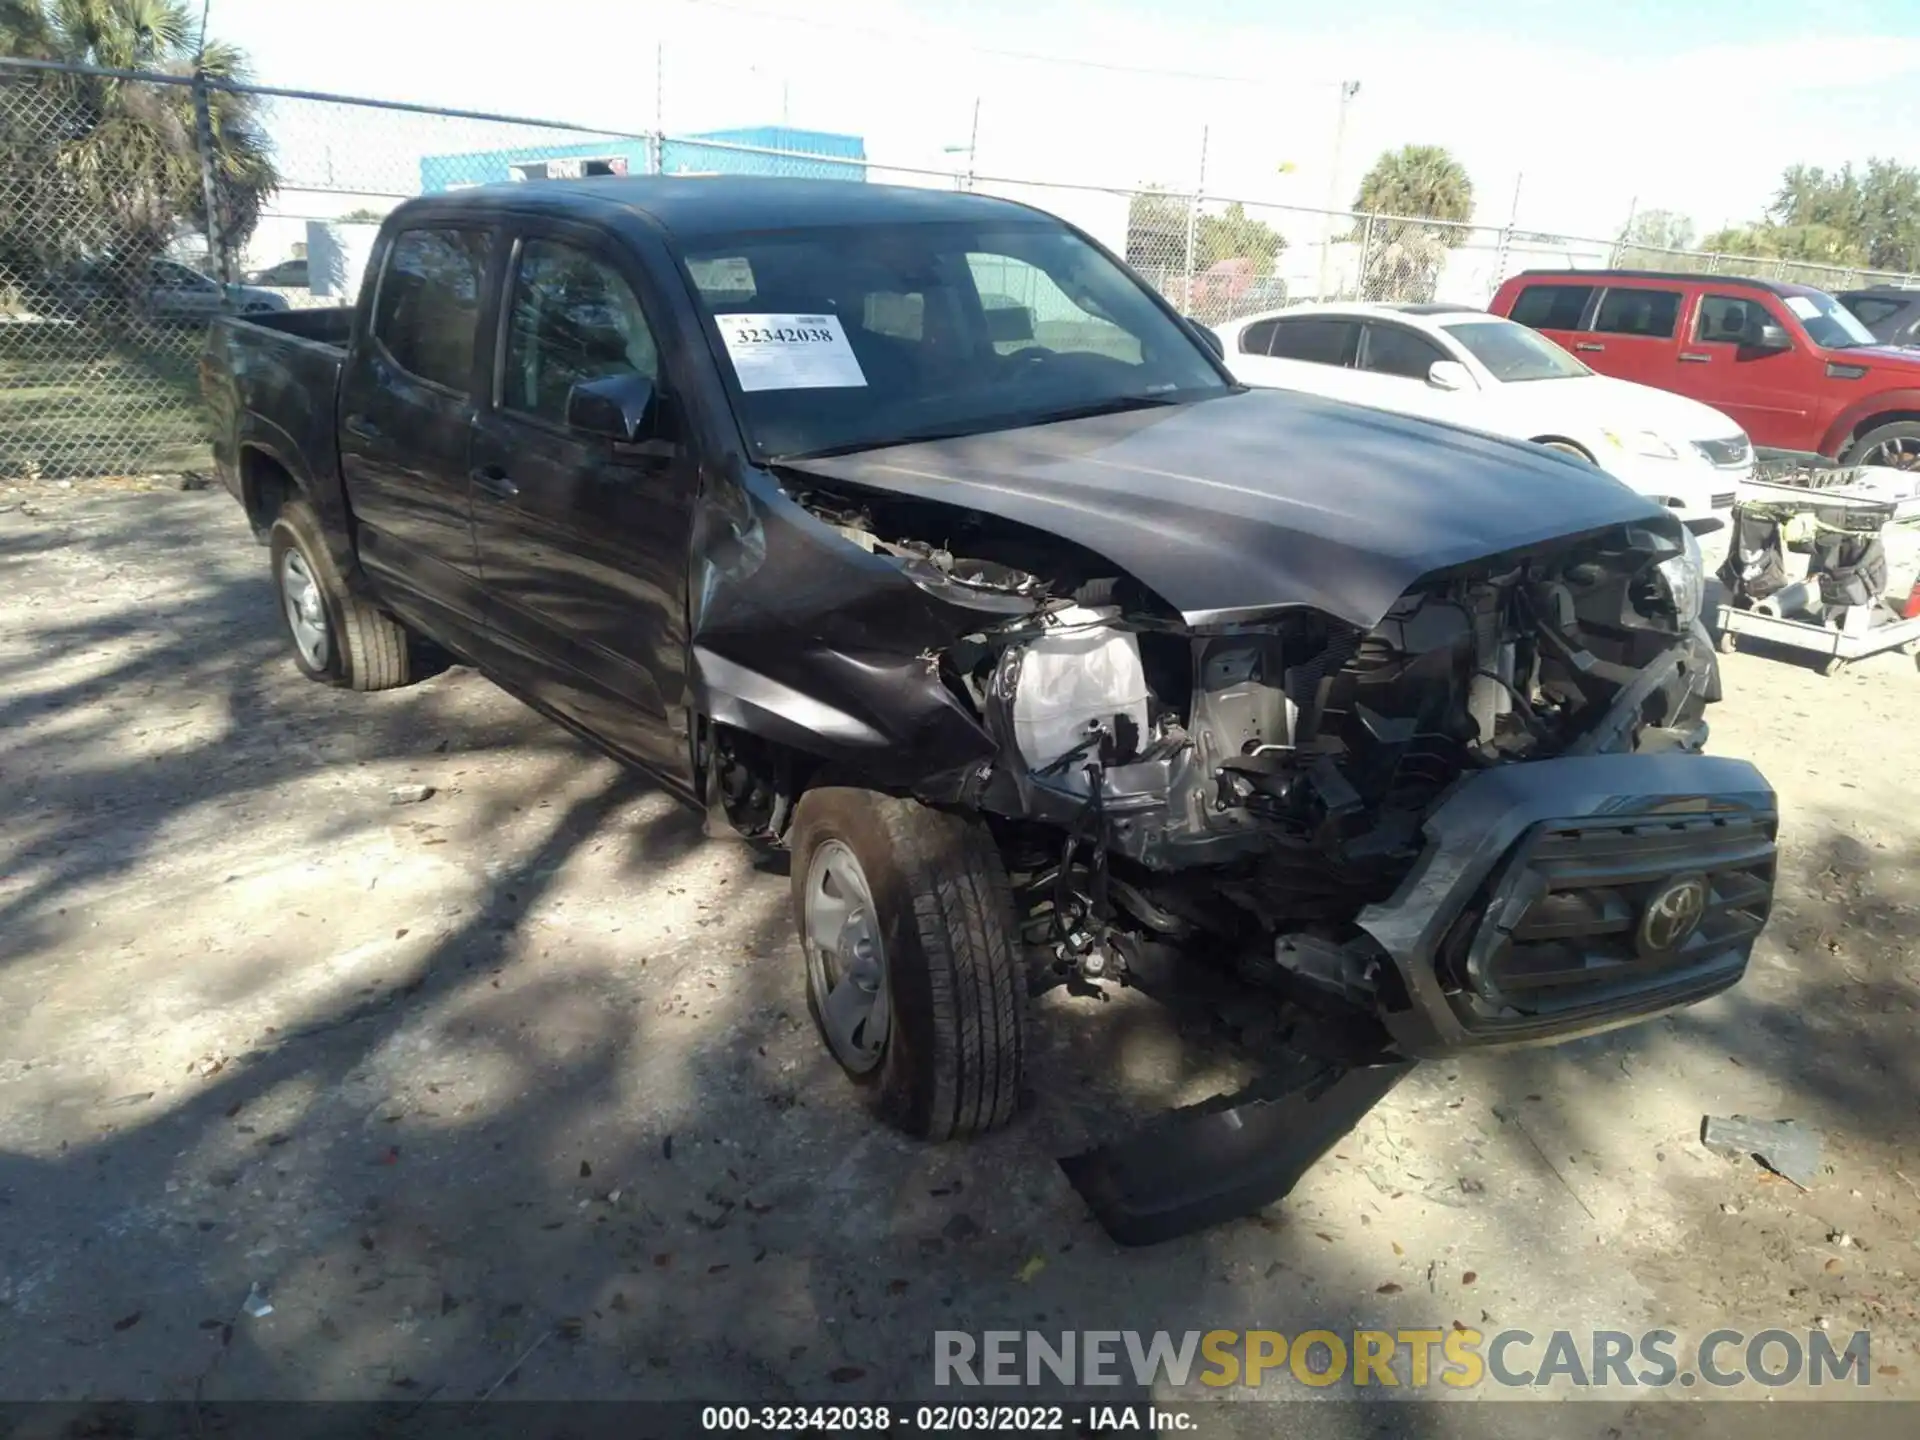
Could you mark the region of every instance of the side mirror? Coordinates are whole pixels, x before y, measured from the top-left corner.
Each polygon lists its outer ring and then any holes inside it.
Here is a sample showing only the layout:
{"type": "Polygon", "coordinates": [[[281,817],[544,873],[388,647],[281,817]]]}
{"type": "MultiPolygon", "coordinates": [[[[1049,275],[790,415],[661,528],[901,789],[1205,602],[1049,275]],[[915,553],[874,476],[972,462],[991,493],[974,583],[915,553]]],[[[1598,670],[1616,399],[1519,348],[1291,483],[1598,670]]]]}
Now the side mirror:
{"type": "Polygon", "coordinates": [[[1769,351],[1779,351],[1791,349],[1791,342],[1783,326],[1773,323],[1763,323],[1756,330],[1751,341],[1753,348],[1769,351]]]}
{"type": "Polygon", "coordinates": [[[568,392],[565,415],[569,428],[623,443],[634,443],[650,437],[656,416],[657,398],[653,382],[645,376],[627,372],[575,384],[568,392]]]}
{"type": "Polygon", "coordinates": [[[1438,390],[1452,392],[1477,388],[1472,376],[1463,363],[1450,360],[1435,361],[1430,367],[1427,376],[1428,385],[1438,390]]]}
{"type": "Polygon", "coordinates": [[[1207,325],[1194,317],[1184,317],[1193,328],[1202,342],[1213,352],[1216,358],[1225,359],[1225,348],[1220,336],[1207,325]]]}

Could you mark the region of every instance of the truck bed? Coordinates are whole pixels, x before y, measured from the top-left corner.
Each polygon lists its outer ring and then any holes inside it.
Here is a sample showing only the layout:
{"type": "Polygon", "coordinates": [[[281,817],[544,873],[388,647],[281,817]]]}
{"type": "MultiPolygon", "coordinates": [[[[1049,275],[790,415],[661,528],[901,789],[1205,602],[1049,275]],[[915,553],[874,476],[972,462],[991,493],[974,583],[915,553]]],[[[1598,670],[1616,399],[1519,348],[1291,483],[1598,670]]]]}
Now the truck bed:
{"type": "Polygon", "coordinates": [[[200,367],[201,388],[212,415],[214,457],[222,482],[236,497],[246,501],[240,455],[246,447],[265,453],[299,481],[324,510],[339,493],[338,449],[335,428],[336,394],[354,316],[350,306],[221,317],[212,322],[200,367]]]}

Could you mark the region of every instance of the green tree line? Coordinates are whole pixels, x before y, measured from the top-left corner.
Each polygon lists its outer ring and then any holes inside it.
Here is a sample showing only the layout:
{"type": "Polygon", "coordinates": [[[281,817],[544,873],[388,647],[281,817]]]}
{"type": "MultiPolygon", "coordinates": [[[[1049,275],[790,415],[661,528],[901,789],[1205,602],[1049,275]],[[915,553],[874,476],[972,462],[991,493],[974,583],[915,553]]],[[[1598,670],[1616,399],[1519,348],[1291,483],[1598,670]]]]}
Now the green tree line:
{"type": "MultiPolygon", "coordinates": [[[[16,285],[30,285],[83,263],[133,277],[185,227],[203,235],[208,227],[193,94],[190,87],[53,71],[8,71],[0,82],[0,150],[9,183],[0,188],[0,264],[16,285]]],[[[197,17],[182,0],[0,0],[0,55],[186,77],[199,70],[216,80],[241,82],[248,75],[245,57],[237,48],[215,40],[202,44],[197,17]]],[[[215,226],[222,247],[230,254],[246,242],[279,181],[255,97],[215,88],[209,95],[215,226]]]]}
{"type": "Polygon", "coordinates": [[[1771,200],[1758,221],[1720,228],[1696,240],[1693,223],[1674,211],[1654,210],[1635,216],[1624,238],[1628,250],[1697,249],[1738,256],[1910,273],[1920,271],[1920,169],[1876,157],[1859,169],[1850,163],[1835,170],[1800,164],[1787,167],[1771,200]]]}

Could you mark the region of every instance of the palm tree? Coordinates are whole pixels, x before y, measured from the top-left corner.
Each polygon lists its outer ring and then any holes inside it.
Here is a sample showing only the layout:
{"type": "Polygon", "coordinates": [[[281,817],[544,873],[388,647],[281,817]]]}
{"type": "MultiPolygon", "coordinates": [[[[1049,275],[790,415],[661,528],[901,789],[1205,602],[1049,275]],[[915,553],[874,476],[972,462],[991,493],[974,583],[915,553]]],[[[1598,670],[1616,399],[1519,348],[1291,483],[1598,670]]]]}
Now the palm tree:
{"type": "MultiPolygon", "coordinates": [[[[65,72],[10,77],[0,130],[14,200],[0,210],[0,258],[33,258],[43,272],[80,259],[109,264],[123,276],[137,275],[184,223],[202,232],[208,229],[193,87],[65,72]]],[[[217,83],[245,79],[245,57],[232,45],[200,42],[184,0],[0,0],[0,53],[95,67],[187,77],[199,71],[217,83]]],[[[279,180],[254,96],[229,89],[207,88],[216,231],[222,252],[231,253],[250,235],[279,180]]]]}
{"type": "Polygon", "coordinates": [[[1353,207],[1375,217],[1370,227],[1363,221],[1353,238],[1366,242],[1361,287],[1366,298],[1384,300],[1431,300],[1448,251],[1464,243],[1469,233],[1465,226],[1473,212],[1473,185],[1464,167],[1443,146],[1409,145],[1382,154],[1363,179],[1353,207]],[[1430,225],[1406,222],[1424,219],[1455,223],[1430,225]]]}

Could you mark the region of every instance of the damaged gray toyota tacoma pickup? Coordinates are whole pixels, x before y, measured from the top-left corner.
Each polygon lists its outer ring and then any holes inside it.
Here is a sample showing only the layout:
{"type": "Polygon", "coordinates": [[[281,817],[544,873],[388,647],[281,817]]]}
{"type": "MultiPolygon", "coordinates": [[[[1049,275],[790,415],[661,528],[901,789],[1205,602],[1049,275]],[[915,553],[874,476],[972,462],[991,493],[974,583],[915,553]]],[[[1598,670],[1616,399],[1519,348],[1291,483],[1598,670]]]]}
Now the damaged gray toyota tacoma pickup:
{"type": "Polygon", "coordinates": [[[1030,995],[1132,985],[1173,1006],[1231,995],[1271,1007],[1255,1083],[1060,1162],[1111,1235],[1138,1244],[1249,1212],[1280,1196],[1418,1060],[1567,1039],[1661,1014],[1737,982],[1772,903],[1776,798],[1748,762],[1701,754],[1717,682],[1696,543],[1666,512],[1583,460],[1457,428],[1233,382],[1204,336],[1095,241],[1047,214],[983,196],[832,181],[637,177],[502,185],[407,201],[384,222],[356,307],[216,321],[202,365],[221,476],[269,550],[277,604],[298,666],[312,678],[363,691],[405,684],[430,643],[758,843],[788,851],[806,994],[823,1040],[881,1117],[913,1135],[944,1140],[1004,1126],[1020,1108],[1030,995]]]}

